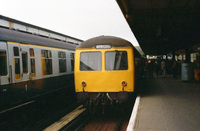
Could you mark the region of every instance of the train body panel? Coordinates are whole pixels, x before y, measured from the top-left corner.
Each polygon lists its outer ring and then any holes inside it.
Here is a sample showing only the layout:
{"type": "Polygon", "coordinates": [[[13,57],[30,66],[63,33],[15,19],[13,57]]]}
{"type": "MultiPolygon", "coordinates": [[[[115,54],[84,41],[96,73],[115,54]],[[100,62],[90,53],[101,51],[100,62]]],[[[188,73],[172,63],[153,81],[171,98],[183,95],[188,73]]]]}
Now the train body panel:
{"type": "Polygon", "coordinates": [[[7,29],[0,28],[0,69],[1,67],[0,76],[0,109],[13,104],[18,102],[16,101],[20,101],[22,102],[31,98],[45,94],[64,88],[68,87],[74,84],[74,63],[74,56],[75,45],[70,44],[70,43],[53,40],[34,35],[7,29]]]}

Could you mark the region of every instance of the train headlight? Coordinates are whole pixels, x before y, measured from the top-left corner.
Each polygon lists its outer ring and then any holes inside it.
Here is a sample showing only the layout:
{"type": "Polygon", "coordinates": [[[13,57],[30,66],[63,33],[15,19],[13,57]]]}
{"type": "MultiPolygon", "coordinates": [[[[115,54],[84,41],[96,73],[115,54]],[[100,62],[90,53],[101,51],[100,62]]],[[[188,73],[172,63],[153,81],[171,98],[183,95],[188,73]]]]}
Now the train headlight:
{"type": "Polygon", "coordinates": [[[123,87],[127,86],[127,85],[126,81],[122,81],[122,85],[123,87]]]}
{"type": "Polygon", "coordinates": [[[87,83],[86,85],[86,82],[83,81],[82,84],[83,87],[86,87],[87,83]]]}

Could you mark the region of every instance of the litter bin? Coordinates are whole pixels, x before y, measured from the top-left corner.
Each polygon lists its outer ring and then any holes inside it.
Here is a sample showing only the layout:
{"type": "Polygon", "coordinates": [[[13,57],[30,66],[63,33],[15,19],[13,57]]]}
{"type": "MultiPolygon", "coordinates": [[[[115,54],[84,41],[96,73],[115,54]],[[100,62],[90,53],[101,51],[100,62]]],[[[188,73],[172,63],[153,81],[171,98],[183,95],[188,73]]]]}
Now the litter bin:
{"type": "Polygon", "coordinates": [[[181,80],[184,81],[188,81],[192,80],[192,64],[190,63],[182,63],[181,68],[181,80]]]}

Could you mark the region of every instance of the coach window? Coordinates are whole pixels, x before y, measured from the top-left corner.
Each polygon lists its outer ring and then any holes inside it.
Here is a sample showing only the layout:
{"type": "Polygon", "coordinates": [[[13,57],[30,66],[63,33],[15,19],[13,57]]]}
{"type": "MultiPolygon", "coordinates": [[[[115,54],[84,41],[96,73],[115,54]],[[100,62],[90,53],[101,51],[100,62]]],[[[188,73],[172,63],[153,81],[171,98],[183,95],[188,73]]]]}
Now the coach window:
{"type": "Polygon", "coordinates": [[[71,61],[71,71],[74,71],[74,53],[70,53],[71,61]]]}
{"type": "Polygon", "coordinates": [[[66,60],[66,53],[64,52],[58,52],[59,66],[59,72],[62,73],[67,71],[66,60]]]}
{"type": "Polygon", "coordinates": [[[106,52],[105,55],[105,66],[106,70],[127,70],[128,68],[128,63],[127,52],[125,51],[109,51],[111,52],[106,52]]]}
{"type": "Polygon", "coordinates": [[[42,65],[43,75],[48,75],[52,74],[52,55],[50,50],[41,50],[42,61],[42,65]]]}
{"type": "Polygon", "coordinates": [[[19,48],[17,47],[13,47],[14,55],[15,56],[19,56],[19,48]]]}
{"type": "Polygon", "coordinates": [[[35,60],[34,49],[32,48],[30,48],[30,57],[31,71],[31,76],[34,77],[35,77],[35,60]]]}
{"type": "Polygon", "coordinates": [[[19,48],[17,47],[13,47],[14,57],[15,73],[15,77],[16,79],[20,79],[20,61],[19,52],[19,48]]]}
{"type": "Polygon", "coordinates": [[[0,76],[4,76],[7,75],[7,58],[6,51],[4,50],[0,50],[0,76]]]}
{"type": "Polygon", "coordinates": [[[24,74],[28,73],[28,61],[27,52],[22,52],[22,58],[23,72],[24,74]]]}
{"type": "Polygon", "coordinates": [[[82,52],[80,58],[80,70],[83,71],[99,71],[101,70],[101,66],[102,62],[101,57],[102,57],[101,52],[82,52]]]}

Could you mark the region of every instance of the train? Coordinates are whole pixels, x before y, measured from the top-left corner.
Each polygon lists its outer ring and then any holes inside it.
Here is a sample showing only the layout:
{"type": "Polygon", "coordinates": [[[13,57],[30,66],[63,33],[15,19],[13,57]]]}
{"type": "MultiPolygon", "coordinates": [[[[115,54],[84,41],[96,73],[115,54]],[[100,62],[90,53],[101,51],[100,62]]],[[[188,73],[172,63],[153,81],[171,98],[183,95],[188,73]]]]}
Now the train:
{"type": "Polygon", "coordinates": [[[69,88],[67,92],[74,91],[74,56],[76,44],[48,38],[33,34],[6,28],[0,28],[0,109],[7,107],[13,106],[36,97],[45,94],[56,91],[63,88],[69,88]]]}
{"type": "Polygon", "coordinates": [[[137,80],[142,75],[141,56],[140,54],[129,41],[118,37],[110,36],[98,36],[100,37],[95,37],[85,41],[76,47],[75,52],[75,68],[74,72],[75,78],[75,89],[77,96],[78,102],[84,104],[88,109],[90,113],[95,113],[96,108],[99,107],[101,108],[103,113],[105,108],[114,105],[128,102],[130,99],[131,101],[136,90],[135,84],[137,80]]]}

